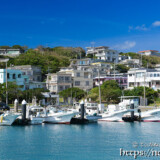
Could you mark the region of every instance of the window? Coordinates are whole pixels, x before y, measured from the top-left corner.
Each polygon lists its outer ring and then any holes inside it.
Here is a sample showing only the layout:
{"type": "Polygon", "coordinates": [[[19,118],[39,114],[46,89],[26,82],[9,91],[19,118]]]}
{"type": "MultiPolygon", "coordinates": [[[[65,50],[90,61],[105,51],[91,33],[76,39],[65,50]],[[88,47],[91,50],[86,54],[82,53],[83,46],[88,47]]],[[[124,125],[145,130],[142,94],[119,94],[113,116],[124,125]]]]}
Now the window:
{"type": "Polygon", "coordinates": [[[86,81],[86,86],[89,86],[89,81],[86,81]]]}
{"type": "Polygon", "coordinates": [[[52,90],[56,90],[56,86],[51,87],[54,89],[52,90]]]}
{"type": "Polygon", "coordinates": [[[155,77],[158,75],[154,74],[154,78],[155,77]]]}
{"type": "Polygon", "coordinates": [[[80,81],[75,81],[75,86],[80,86],[80,81]]]}
{"type": "Polygon", "coordinates": [[[59,76],[58,80],[59,78],[59,81],[63,81],[64,79],[64,77],[63,76],[59,76]]]}
{"type": "Polygon", "coordinates": [[[29,71],[27,71],[27,75],[31,75],[31,72],[29,71]]]}
{"type": "Polygon", "coordinates": [[[27,78],[25,78],[24,81],[27,82],[27,78]]]}
{"type": "Polygon", "coordinates": [[[158,74],[157,75],[158,78],[160,75],[158,74]]]}
{"type": "Polygon", "coordinates": [[[69,81],[70,79],[70,77],[65,77],[65,81],[69,81]]]}
{"type": "Polygon", "coordinates": [[[132,75],[133,74],[129,74],[130,78],[132,75]]]}
{"type": "Polygon", "coordinates": [[[150,74],[150,77],[152,77],[152,74],[150,74]]]}
{"type": "Polygon", "coordinates": [[[18,78],[21,78],[21,74],[18,74],[18,78]]]}
{"type": "Polygon", "coordinates": [[[112,62],[115,62],[116,59],[114,58],[112,58],[112,62]]]}
{"type": "Polygon", "coordinates": [[[84,78],[88,78],[89,77],[88,73],[84,73],[84,78]]]}
{"type": "Polygon", "coordinates": [[[129,83],[129,87],[133,87],[134,85],[134,83],[129,83]]]}
{"type": "Polygon", "coordinates": [[[80,77],[80,73],[78,71],[77,76],[78,77],[80,77]]]}
{"type": "Polygon", "coordinates": [[[41,77],[39,76],[37,76],[37,81],[41,81],[41,77]]]}
{"type": "Polygon", "coordinates": [[[9,79],[10,78],[10,74],[8,72],[7,74],[7,78],[9,79]]]}
{"type": "Polygon", "coordinates": [[[59,86],[59,91],[62,91],[63,90],[63,86],[59,86]]]}
{"type": "Polygon", "coordinates": [[[64,87],[66,88],[64,89],[67,89],[71,87],[68,85],[64,87]]]}
{"type": "Polygon", "coordinates": [[[13,75],[13,79],[16,79],[16,75],[14,73],[13,75]]]}

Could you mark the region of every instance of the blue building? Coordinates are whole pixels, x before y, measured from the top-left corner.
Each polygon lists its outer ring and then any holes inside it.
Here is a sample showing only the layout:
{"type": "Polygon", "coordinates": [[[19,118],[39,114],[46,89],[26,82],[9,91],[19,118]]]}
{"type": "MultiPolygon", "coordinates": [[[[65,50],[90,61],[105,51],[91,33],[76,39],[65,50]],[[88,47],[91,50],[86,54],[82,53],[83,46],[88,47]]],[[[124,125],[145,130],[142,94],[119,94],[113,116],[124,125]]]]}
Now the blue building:
{"type": "MultiPolygon", "coordinates": [[[[19,70],[7,69],[7,81],[10,82],[14,82],[21,87],[22,91],[23,90],[29,89],[29,77],[27,75],[23,75],[22,73],[23,72],[19,70]]],[[[0,83],[2,84],[6,82],[6,69],[0,69],[0,83]]]]}

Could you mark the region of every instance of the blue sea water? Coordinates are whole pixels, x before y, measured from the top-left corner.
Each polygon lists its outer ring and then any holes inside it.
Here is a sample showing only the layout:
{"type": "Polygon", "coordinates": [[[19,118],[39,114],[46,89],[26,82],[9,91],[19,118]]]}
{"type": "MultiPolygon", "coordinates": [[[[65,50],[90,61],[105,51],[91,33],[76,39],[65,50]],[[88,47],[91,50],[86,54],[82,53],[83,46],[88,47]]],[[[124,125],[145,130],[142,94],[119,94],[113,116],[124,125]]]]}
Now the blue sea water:
{"type": "MultiPolygon", "coordinates": [[[[122,123],[110,122],[105,123],[101,123],[84,125],[58,125],[46,124],[42,125],[20,126],[0,126],[0,160],[105,160],[134,159],[134,156],[120,156],[120,147],[124,150],[145,150],[152,149],[160,151],[160,123],[122,123]],[[136,143],[136,147],[132,145],[136,143]],[[154,146],[156,142],[157,145],[153,147],[154,146]],[[145,147],[142,145],[146,145],[145,147]]],[[[159,157],[151,156],[150,157],[138,156],[137,159],[160,159],[160,154],[159,157]]]]}

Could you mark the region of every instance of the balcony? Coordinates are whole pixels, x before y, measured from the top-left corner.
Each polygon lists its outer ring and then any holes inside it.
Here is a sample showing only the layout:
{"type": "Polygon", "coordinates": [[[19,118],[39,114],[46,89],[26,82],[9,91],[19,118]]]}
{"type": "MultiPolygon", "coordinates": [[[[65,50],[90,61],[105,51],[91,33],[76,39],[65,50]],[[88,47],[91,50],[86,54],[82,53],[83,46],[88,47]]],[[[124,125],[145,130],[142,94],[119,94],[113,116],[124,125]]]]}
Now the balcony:
{"type": "Polygon", "coordinates": [[[105,56],[107,54],[103,53],[99,53],[94,56],[98,57],[105,56]]]}

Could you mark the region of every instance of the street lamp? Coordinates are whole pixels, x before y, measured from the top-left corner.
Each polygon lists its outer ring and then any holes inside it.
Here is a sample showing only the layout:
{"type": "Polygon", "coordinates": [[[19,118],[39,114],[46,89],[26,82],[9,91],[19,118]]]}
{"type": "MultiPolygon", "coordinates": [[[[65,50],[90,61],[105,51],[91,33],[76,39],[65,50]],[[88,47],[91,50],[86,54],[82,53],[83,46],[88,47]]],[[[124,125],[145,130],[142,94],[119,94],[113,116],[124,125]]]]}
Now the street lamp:
{"type": "Polygon", "coordinates": [[[5,62],[6,64],[6,103],[8,106],[8,93],[7,89],[8,85],[7,80],[8,80],[7,73],[7,62],[10,60],[8,59],[0,59],[0,62],[5,62]]]}

